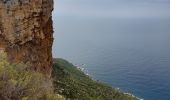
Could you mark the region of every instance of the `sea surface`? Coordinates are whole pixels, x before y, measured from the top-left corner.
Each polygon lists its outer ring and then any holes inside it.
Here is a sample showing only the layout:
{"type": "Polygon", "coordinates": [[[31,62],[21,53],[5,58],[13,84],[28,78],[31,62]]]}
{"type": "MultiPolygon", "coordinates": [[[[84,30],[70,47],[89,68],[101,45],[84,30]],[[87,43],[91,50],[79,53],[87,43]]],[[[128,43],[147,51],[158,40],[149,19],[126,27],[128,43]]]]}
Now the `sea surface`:
{"type": "Polygon", "coordinates": [[[77,18],[69,16],[54,16],[54,35],[55,39],[54,43],[53,52],[54,57],[63,58],[67,59],[74,64],[78,64],[79,66],[84,68],[87,73],[93,78],[109,84],[114,87],[133,94],[145,100],[170,100],[170,19],[123,19],[90,18],[77,18]]]}

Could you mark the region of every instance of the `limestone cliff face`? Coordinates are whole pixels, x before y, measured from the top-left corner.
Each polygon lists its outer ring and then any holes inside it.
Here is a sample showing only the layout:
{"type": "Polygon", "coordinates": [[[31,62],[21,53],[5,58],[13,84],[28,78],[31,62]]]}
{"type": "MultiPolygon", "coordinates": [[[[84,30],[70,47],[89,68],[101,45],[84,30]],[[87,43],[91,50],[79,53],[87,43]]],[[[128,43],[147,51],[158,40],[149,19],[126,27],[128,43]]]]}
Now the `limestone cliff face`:
{"type": "Polygon", "coordinates": [[[8,56],[10,62],[28,62],[32,64],[32,66],[33,70],[38,71],[49,74],[51,72],[52,60],[52,52],[51,54],[52,49],[53,37],[52,32],[53,34],[52,20],[52,16],[51,18],[53,7],[53,0],[0,0],[0,48],[1,52],[3,50],[7,52],[8,56]]]}

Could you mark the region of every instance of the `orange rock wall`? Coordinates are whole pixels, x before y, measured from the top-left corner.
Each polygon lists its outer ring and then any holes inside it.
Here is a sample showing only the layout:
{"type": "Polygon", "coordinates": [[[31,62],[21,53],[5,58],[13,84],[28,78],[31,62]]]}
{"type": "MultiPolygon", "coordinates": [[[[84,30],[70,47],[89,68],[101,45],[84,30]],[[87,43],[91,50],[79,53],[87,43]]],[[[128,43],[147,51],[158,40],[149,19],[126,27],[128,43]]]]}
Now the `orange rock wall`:
{"type": "Polygon", "coordinates": [[[32,67],[33,70],[42,72],[48,74],[50,74],[52,65],[52,53],[53,35],[52,16],[53,4],[53,0],[0,0],[0,49],[1,49],[7,52],[9,61],[12,62],[22,62],[27,63],[27,62],[31,63],[32,67]]]}

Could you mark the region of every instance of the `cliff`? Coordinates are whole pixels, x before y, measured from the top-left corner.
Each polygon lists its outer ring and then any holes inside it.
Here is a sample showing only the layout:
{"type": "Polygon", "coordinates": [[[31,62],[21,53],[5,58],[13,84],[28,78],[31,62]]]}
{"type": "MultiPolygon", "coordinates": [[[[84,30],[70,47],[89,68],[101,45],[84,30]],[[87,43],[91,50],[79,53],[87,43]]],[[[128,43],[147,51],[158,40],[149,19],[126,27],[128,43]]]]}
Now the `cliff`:
{"type": "Polygon", "coordinates": [[[124,93],[120,91],[116,90],[111,87],[93,80],[75,67],[74,65],[62,59],[55,59],[53,64],[52,55],[53,33],[52,18],[53,0],[0,0],[0,69],[0,100],[33,100],[64,100],[66,99],[60,95],[62,95],[71,100],[133,100],[137,100],[137,98],[124,93]],[[22,63],[29,63],[31,66],[31,70],[27,70],[27,65],[22,63]],[[53,80],[45,75],[51,75],[51,71],[53,80]],[[52,80],[54,85],[55,93],[53,91],[52,80]],[[7,55],[8,61],[6,61],[6,52],[7,55]]]}
{"type": "Polygon", "coordinates": [[[8,56],[8,60],[11,62],[22,62],[26,63],[28,62],[32,65],[32,69],[36,71],[42,72],[48,74],[52,73],[51,72],[52,64],[52,55],[51,51],[53,42],[53,37],[52,16],[51,18],[53,7],[53,0],[0,0],[0,51],[6,51],[8,56]]]}

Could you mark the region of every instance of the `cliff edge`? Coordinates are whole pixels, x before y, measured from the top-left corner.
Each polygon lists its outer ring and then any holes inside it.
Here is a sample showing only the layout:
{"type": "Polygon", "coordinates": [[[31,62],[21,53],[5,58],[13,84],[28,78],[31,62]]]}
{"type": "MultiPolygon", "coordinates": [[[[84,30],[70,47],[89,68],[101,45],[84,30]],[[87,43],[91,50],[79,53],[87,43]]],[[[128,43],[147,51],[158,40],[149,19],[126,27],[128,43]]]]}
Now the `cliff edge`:
{"type": "Polygon", "coordinates": [[[53,0],[0,0],[0,51],[6,51],[8,56],[8,60],[11,62],[22,62],[26,63],[28,62],[32,65],[32,69],[36,71],[42,72],[46,74],[50,74],[51,73],[52,63],[52,53],[53,35],[52,16],[53,4],[53,0]]]}

